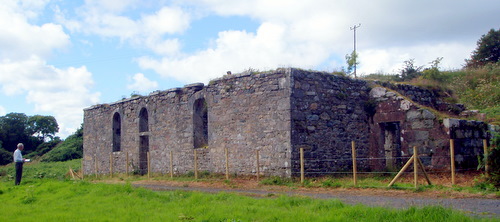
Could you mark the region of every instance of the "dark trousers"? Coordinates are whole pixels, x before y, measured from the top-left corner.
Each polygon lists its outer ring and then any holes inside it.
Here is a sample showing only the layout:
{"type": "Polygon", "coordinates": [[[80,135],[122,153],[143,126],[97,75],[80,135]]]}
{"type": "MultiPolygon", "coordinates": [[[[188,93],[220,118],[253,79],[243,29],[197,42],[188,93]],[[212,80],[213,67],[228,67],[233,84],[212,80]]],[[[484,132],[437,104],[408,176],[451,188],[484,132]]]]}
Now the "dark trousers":
{"type": "Polygon", "coordinates": [[[15,165],[16,174],[15,185],[19,185],[21,181],[23,168],[23,162],[16,162],[15,165]]]}

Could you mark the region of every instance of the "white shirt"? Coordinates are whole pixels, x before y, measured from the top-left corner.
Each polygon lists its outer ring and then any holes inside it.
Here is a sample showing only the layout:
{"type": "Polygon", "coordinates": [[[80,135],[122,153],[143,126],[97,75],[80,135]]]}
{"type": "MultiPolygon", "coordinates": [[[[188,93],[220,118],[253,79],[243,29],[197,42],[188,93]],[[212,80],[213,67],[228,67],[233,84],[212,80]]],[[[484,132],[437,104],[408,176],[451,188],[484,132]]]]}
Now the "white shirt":
{"type": "Polygon", "coordinates": [[[13,156],[14,158],[14,162],[24,162],[21,152],[21,150],[17,149],[16,149],[13,156]]]}

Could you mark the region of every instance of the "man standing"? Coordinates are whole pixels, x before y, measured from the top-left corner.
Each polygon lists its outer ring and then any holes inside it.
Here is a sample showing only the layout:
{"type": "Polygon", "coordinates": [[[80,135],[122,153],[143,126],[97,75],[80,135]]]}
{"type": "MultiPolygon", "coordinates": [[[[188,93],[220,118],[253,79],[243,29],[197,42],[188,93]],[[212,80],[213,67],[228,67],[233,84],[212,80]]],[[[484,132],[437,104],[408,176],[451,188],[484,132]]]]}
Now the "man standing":
{"type": "Polygon", "coordinates": [[[17,148],[14,153],[13,157],[14,157],[15,166],[16,174],[15,185],[19,185],[21,181],[23,168],[23,163],[24,163],[26,159],[23,158],[22,155],[21,151],[24,149],[24,145],[21,143],[20,142],[17,146],[17,148]]]}

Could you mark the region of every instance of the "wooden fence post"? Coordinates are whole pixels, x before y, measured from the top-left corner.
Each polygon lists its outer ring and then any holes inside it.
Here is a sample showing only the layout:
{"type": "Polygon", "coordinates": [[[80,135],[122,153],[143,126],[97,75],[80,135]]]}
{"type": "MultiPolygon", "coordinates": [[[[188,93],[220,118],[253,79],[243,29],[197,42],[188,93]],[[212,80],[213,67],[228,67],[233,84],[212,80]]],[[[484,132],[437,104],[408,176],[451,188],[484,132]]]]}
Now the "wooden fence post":
{"type": "Polygon", "coordinates": [[[110,168],[110,176],[112,179],[113,175],[113,154],[111,153],[109,158],[110,168]]]}
{"type": "Polygon", "coordinates": [[[452,185],[455,185],[455,164],[454,143],[454,139],[450,139],[450,151],[451,167],[451,175],[452,185]]]}
{"type": "Polygon", "coordinates": [[[229,149],[225,148],[225,168],[226,180],[229,180],[229,170],[228,155],[228,150],[229,149]]]}
{"type": "Polygon", "coordinates": [[[171,150],[170,153],[170,177],[173,178],[173,154],[171,150]]]}
{"type": "Polygon", "coordinates": [[[352,156],[353,172],[353,180],[354,186],[357,186],[357,167],[356,154],[355,141],[352,141],[351,146],[352,144],[352,156]]]}
{"type": "Polygon", "coordinates": [[[423,172],[424,176],[426,179],[428,183],[428,185],[432,185],[432,184],[428,175],[425,170],[425,168],[423,164],[420,159],[421,158],[417,158],[418,162],[419,165],[423,172]]]}
{"type": "Polygon", "coordinates": [[[488,176],[489,176],[489,152],[488,148],[487,141],[486,139],[483,139],[484,157],[485,171],[485,175],[488,176]]]}
{"type": "Polygon", "coordinates": [[[83,157],[81,163],[81,169],[80,172],[81,170],[82,181],[84,178],[84,163],[85,157],[83,157]]]}
{"type": "Polygon", "coordinates": [[[301,184],[303,184],[305,179],[304,172],[304,149],[302,148],[300,148],[300,174],[301,174],[300,176],[301,184]]]}
{"type": "Polygon", "coordinates": [[[197,157],[197,152],[198,151],[194,150],[194,169],[195,179],[198,179],[198,172],[197,157]]]}
{"type": "Polygon", "coordinates": [[[413,162],[414,166],[414,187],[417,188],[418,186],[418,157],[419,159],[418,154],[418,150],[416,146],[414,146],[413,149],[413,154],[414,152],[413,158],[414,158],[413,162]]]}
{"type": "Polygon", "coordinates": [[[129,176],[129,156],[127,151],[126,154],[126,176],[129,176]]]}
{"type": "Polygon", "coordinates": [[[97,160],[97,156],[95,153],[94,158],[94,168],[96,179],[98,176],[98,167],[97,160]]]}
{"type": "Polygon", "coordinates": [[[411,164],[414,160],[414,154],[407,162],[403,167],[393,179],[389,184],[388,187],[392,186],[396,181],[406,170],[411,164]]]}
{"type": "Polygon", "coordinates": [[[259,150],[256,150],[256,159],[257,157],[256,162],[257,160],[256,164],[257,166],[256,169],[257,167],[256,171],[257,175],[257,180],[259,180],[260,174],[260,164],[259,157],[260,159],[259,154],[259,150]]]}
{"type": "Polygon", "coordinates": [[[150,174],[151,170],[150,163],[150,153],[148,150],[147,155],[147,169],[148,167],[147,171],[148,169],[147,175],[148,173],[148,179],[150,179],[150,174]]]}

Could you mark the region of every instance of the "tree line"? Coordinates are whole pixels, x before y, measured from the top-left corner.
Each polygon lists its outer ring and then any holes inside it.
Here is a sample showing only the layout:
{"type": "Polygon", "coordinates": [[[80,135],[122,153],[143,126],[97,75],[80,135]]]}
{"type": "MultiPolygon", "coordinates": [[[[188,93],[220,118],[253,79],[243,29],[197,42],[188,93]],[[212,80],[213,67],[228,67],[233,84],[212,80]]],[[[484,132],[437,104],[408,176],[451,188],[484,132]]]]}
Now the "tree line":
{"type": "Polygon", "coordinates": [[[52,116],[46,116],[40,115],[28,116],[23,113],[10,113],[0,117],[0,165],[4,165],[13,161],[12,154],[17,147],[17,143],[23,143],[25,147],[23,154],[25,156],[40,156],[49,151],[62,141],[61,139],[54,135],[60,130],[56,119],[52,116]]]}

